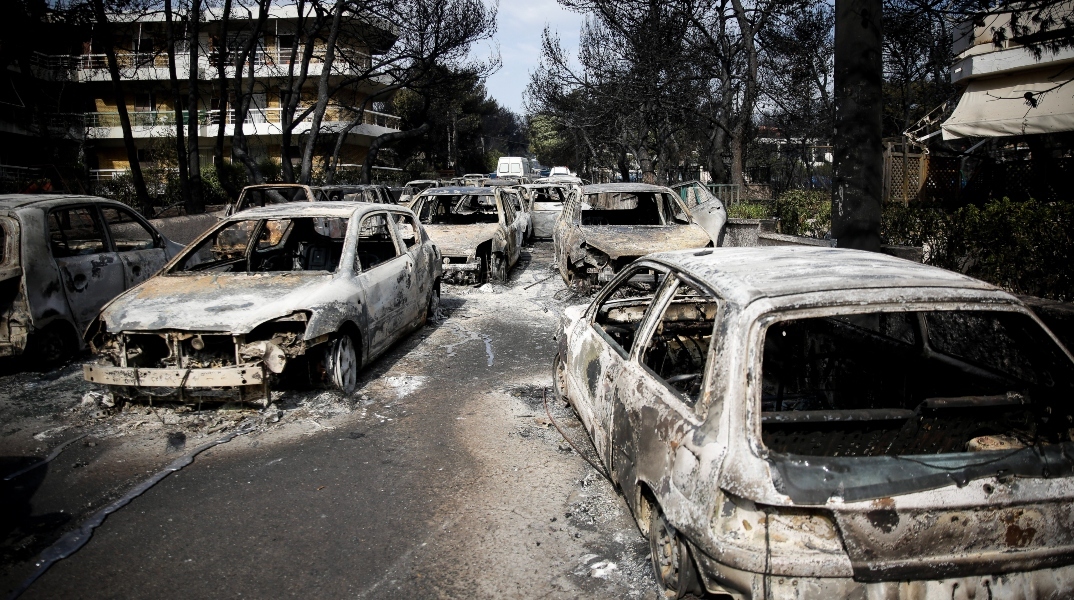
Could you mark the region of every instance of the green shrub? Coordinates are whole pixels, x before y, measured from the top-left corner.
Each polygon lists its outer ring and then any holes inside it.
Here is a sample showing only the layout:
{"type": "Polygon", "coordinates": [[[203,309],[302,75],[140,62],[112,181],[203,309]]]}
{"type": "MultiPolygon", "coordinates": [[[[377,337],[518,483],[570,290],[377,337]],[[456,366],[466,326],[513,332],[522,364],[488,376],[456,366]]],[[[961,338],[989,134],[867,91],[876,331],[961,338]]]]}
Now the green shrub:
{"type": "Polygon", "coordinates": [[[823,191],[799,190],[790,190],[778,198],[776,202],[775,215],[779,220],[779,224],[782,233],[823,239],[830,236],[831,226],[831,193],[823,191]]]}
{"type": "Polygon", "coordinates": [[[1067,301],[1074,299],[1074,277],[1069,266],[1074,256],[1074,205],[1067,203],[1048,203],[1031,200],[1017,202],[1005,198],[990,201],[981,208],[971,205],[952,211],[931,207],[904,207],[897,205],[885,207],[881,236],[889,243],[922,246],[925,252],[925,262],[964,273],[1000,286],[1012,292],[1067,301]]]}
{"type": "Polygon", "coordinates": [[[741,202],[727,208],[728,218],[763,219],[774,217],[774,209],[772,205],[767,203],[761,203],[741,202]]]}

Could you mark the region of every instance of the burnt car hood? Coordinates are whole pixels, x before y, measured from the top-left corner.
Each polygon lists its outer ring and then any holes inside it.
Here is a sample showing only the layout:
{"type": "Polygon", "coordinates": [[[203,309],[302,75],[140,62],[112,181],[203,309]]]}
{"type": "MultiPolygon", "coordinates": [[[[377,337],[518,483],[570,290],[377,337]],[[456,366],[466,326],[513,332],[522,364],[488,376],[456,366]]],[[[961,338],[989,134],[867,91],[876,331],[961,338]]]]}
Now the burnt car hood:
{"type": "Polygon", "coordinates": [[[618,225],[605,225],[603,226],[580,226],[580,233],[587,245],[603,252],[613,259],[621,257],[638,257],[657,252],[703,247],[710,243],[710,236],[698,225],[646,226],[618,225]]]}
{"type": "Polygon", "coordinates": [[[492,239],[496,234],[499,228],[498,224],[486,223],[488,224],[456,225],[428,225],[424,227],[433,242],[440,250],[442,256],[450,256],[455,257],[475,255],[477,246],[484,242],[492,239]]]}
{"type": "Polygon", "coordinates": [[[210,274],[155,277],[119,296],[102,311],[100,318],[110,332],[167,330],[246,333],[268,320],[289,315],[299,309],[308,308],[320,289],[330,284],[332,274],[275,274],[210,274]]]}

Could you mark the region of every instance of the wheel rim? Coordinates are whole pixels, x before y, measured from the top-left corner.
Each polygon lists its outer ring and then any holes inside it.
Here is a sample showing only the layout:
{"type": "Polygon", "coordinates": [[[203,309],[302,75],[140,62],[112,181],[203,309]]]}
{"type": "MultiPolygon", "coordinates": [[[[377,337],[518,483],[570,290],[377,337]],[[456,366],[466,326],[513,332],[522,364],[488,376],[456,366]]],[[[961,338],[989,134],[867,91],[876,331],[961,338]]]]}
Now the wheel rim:
{"type": "Polygon", "coordinates": [[[345,393],[349,393],[353,391],[356,386],[357,376],[357,359],[353,343],[349,336],[344,335],[338,342],[336,346],[334,360],[334,382],[337,387],[345,393]]]}
{"type": "Polygon", "coordinates": [[[553,381],[555,394],[561,399],[566,399],[566,369],[561,355],[557,353],[554,363],[554,379],[553,381]]]}
{"type": "Polygon", "coordinates": [[[677,534],[666,521],[661,511],[655,505],[652,509],[652,520],[650,528],[650,543],[653,561],[658,581],[665,590],[665,597],[677,598],[679,594],[681,555],[681,547],[677,538],[677,534]]]}

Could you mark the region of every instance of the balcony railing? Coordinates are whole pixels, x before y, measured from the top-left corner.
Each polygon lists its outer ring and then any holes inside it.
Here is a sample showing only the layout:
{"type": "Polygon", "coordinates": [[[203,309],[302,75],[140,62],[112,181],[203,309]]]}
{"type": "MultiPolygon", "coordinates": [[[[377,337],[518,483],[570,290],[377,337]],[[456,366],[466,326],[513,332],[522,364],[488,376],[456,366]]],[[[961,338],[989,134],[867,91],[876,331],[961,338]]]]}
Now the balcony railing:
{"type": "MultiPolygon", "coordinates": [[[[127,111],[133,128],[140,128],[160,126],[176,126],[175,111],[127,111]]],[[[283,108],[251,108],[244,123],[257,124],[267,123],[282,125],[283,108]]],[[[85,114],[85,125],[89,128],[117,128],[121,126],[118,112],[93,112],[85,114]]],[[[362,124],[398,130],[401,125],[400,117],[389,114],[366,110],[362,118],[362,124]]],[[[235,110],[222,111],[217,110],[197,111],[198,123],[209,125],[219,124],[221,116],[226,119],[225,124],[235,124],[235,110]]],[[[356,113],[349,109],[329,107],[325,113],[322,123],[348,123],[353,120],[356,113]]],[[[183,124],[189,123],[189,111],[183,111],[183,124]]],[[[301,113],[305,108],[299,108],[297,112],[301,113]]]]}
{"type": "MultiPolygon", "coordinates": [[[[36,68],[70,79],[77,70],[86,73],[108,72],[107,54],[53,55],[34,52],[32,56],[32,65],[36,68]]],[[[122,74],[133,77],[139,69],[168,69],[168,58],[166,52],[116,52],[117,65],[122,74]]],[[[254,51],[243,66],[277,68],[282,72],[291,62],[291,48],[268,48],[254,51]]],[[[362,52],[341,48],[338,53],[333,70],[342,73],[355,69],[368,70],[373,66],[371,56],[362,52]]],[[[226,61],[226,66],[234,66],[235,54],[215,51],[199,54],[199,68],[207,74],[216,69],[221,60],[226,61]]],[[[310,66],[323,63],[325,46],[315,46],[310,66]]],[[[189,53],[176,53],[176,67],[183,71],[188,69],[189,53]]],[[[301,48],[295,60],[301,61],[301,48]]]]}

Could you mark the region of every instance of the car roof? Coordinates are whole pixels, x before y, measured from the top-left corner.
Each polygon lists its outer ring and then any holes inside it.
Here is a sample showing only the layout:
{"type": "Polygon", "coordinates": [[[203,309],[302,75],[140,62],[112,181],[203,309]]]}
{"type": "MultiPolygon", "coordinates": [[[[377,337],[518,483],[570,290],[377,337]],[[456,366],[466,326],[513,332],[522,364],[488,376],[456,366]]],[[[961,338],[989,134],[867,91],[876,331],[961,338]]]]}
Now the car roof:
{"type": "Polygon", "coordinates": [[[389,210],[399,212],[410,212],[405,207],[389,204],[362,202],[335,201],[325,202],[293,202],[276,204],[242,210],[230,216],[229,221],[279,217],[312,217],[316,216],[349,218],[358,211],[367,210],[389,210]]]}
{"type": "Polygon", "coordinates": [[[625,182],[623,183],[615,183],[593,184],[587,185],[582,187],[582,193],[586,194],[608,192],[669,192],[670,190],[663,186],[641,183],[633,183],[625,182]]]}
{"type": "Polygon", "coordinates": [[[465,194],[470,195],[494,195],[493,189],[489,187],[461,186],[448,186],[450,187],[429,188],[422,192],[422,195],[461,195],[465,194]]]}
{"type": "Polygon", "coordinates": [[[0,209],[14,209],[32,205],[41,205],[41,208],[50,208],[54,206],[83,202],[101,202],[118,204],[123,205],[120,202],[113,200],[96,196],[65,194],[0,194],[0,209]]]}
{"type": "Polygon", "coordinates": [[[995,286],[956,272],[878,253],[850,249],[801,246],[764,246],[690,250],[655,253],[645,258],[668,265],[711,287],[722,297],[744,305],[760,298],[768,298],[815,292],[835,292],[868,289],[936,288],[938,298],[944,296],[942,289],[977,290],[994,299],[998,296],[1016,300],[995,286]]]}

